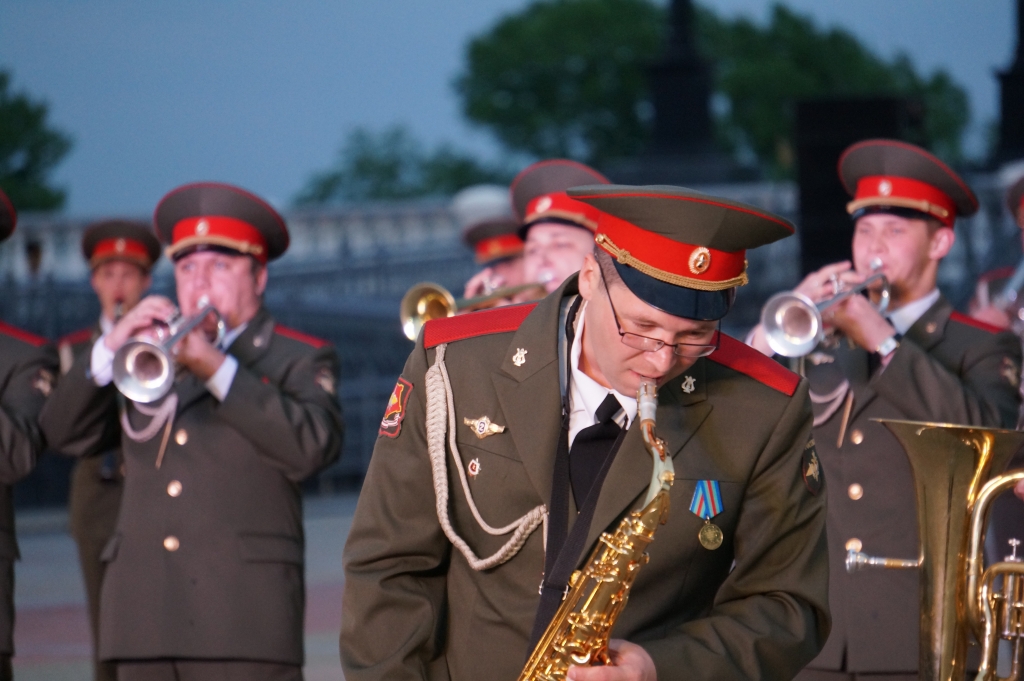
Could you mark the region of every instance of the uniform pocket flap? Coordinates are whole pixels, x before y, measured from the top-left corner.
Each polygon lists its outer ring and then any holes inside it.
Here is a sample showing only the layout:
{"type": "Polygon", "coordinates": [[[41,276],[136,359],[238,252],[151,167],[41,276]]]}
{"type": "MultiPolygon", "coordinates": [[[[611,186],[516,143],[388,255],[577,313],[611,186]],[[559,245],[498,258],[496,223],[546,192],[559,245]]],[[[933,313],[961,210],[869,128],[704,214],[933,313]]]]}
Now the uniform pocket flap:
{"type": "Polygon", "coordinates": [[[239,538],[239,549],[241,558],[248,562],[277,562],[303,564],[303,547],[299,541],[293,537],[282,535],[256,534],[241,534],[239,538]]]}
{"type": "Polygon", "coordinates": [[[101,553],[100,558],[101,562],[107,563],[111,562],[116,558],[121,540],[122,535],[119,533],[114,533],[105,545],[101,553]]]}

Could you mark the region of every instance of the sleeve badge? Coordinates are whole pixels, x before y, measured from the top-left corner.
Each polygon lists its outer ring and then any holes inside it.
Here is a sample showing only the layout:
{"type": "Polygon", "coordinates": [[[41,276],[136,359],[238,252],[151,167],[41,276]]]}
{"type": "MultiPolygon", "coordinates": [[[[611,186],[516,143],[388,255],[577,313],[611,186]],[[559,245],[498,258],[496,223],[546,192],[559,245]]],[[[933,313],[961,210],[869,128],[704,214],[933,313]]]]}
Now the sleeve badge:
{"type": "Polygon", "coordinates": [[[823,482],[823,475],[817,455],[814,439],[812,437],[808,442],[804,450],[802,460],[802,475],[804,483],[808,490],[812,494],[816,496],[820,493],[823,482]]]}
{"type": "Polygon", "coordinates": [[[329,368],[325,367],[320,370],[316,376],[315,381],[324,391],[332,396],[336,396],[336,384],[334,375],[329,368]]]}
{"type": "Polygon", "coordinates": [[[400,434],[402,422],[406,414],[406,405],[413,388],[412,384],[400,377],[389,399],[377,436],[385,436],[391,438],[395,438],[400,434]]]}
{"type": "Polygon", "coordinates": [[[55,377],[53,373],[46,369],[40,369],[32,382],[32,387],[45,397],[49,397],[55,384],[55,377]]]}

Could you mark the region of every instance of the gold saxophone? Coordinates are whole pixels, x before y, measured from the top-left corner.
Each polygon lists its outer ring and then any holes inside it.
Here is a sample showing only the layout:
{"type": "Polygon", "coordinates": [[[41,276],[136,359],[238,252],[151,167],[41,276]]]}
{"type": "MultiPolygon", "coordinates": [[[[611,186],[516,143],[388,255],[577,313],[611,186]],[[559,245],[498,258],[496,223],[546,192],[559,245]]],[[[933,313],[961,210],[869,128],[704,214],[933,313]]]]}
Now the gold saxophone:
{"type": "Polygon", "coordinates": [[[640,568],[650,559],[645,552],[658,526],[666,521],[669,508],[669,491],[674,479],[672,459],[667,455],[665,443],[655,435],[657,390],[655,382],[644,380],[638,391],[638,410],[643,441],[654,460],[651,483],[642,509],[628,513],[613,534],[604,533],[583,569],[573,574],[568,591],[560,607],[537,644],[518,681],[563,681],[571,665],[584,666],[609,664],[608,645],[612,628],[625,605],[640,568]]]}

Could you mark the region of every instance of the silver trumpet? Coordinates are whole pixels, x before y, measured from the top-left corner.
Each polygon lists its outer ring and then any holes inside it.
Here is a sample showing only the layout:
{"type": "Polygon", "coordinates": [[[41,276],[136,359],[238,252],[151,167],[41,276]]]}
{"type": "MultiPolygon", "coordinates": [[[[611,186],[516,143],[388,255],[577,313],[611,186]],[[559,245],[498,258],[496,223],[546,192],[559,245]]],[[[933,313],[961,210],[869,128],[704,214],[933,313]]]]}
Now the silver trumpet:
{"type": "MultiPolygon", "coordinates": [[[[765,330],[767,342],[775,353],[790,358],[803,357],[812,351],[826,336],[822,316],[823,311],[854,295],[859,294],[880,282],[880,298],[876,306],[879,313],[884,313],[890,302],[890,284],[883,273],[878,272],[852,288],[838,292],[834,297],[815,304],[807,295],[790,291],[778,293],[770,298],[762,309],[761,322],[765,330]]],[[[877,260],[871,264],[874,271],[881,267],[881,262],[877,260]]]]}
{"type": "Polygon", "coordinates": [[[183,338],[200,324],[212,313],[217,318],[217,336],[214,344],[220,344],[226,332],[226,325],[223,318],[213,305],[204,297],[199,302],[200,311],[186,319],[178,313],[163,325],[155,326],[155,337],[136,336],[128,340],[115,354],[112,367],[114,385],[127,398],[140,403],[151,403],[161,398],[169,392],[174,382],[175,362],[173,349],[183,338]]]}

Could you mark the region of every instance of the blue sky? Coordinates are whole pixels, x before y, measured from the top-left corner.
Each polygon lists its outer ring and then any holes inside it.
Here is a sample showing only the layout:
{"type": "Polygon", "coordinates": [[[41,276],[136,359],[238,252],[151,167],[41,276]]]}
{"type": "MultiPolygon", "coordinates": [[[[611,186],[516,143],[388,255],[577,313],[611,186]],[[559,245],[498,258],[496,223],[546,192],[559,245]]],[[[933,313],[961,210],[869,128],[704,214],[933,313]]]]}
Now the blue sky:
{"type": "MultiPolygon", "coordinates": [[[[77,216],[148,213],[166,190],[185,182],[211,178],[242,185],[284,207],[311,172],[329,165],[345,133],[359,124],[376,130],[395,123],[405,124],[428,145],[444,141],[486,154],[498,153],[490,137],[462,121],[451,83],[460,68],[465,42],[504,14],[526,6],[524,0],[153,0],[0,0],[0,66],[13,70],[15,86],[51,103],[51,122],[75,136],[75,148],[56,173],[55,181],[71,190],[66,213],[77,216]]],[[[791,0],[785,4],[813,16],[819,24],[844,26],[886,57],[905,50],[922,71],[945,68],[971,92],[973,125],[967,148],[979,149],[982,124],[994,117],[999,101],[993,70],[1008,66],[1015,48],[1015,3],[1008,0],[791,0]]],[[[765,19],[771,3],[758,0],[705,0],[720,13],[765,19]]]]}

